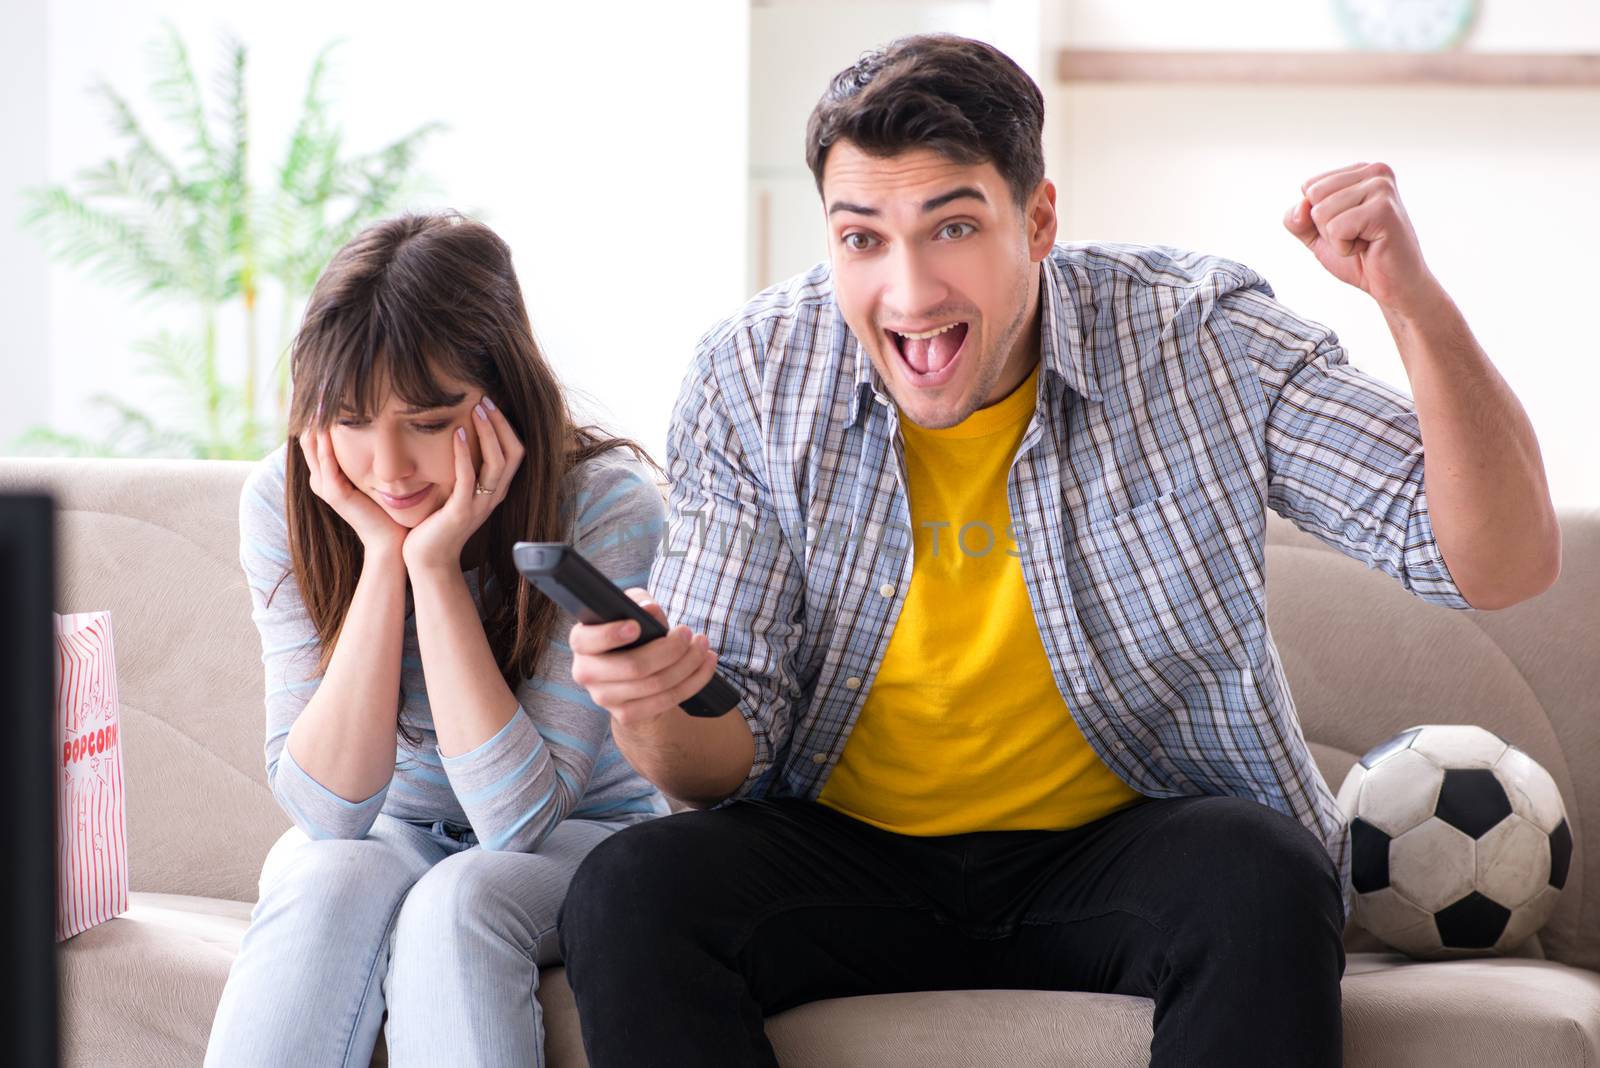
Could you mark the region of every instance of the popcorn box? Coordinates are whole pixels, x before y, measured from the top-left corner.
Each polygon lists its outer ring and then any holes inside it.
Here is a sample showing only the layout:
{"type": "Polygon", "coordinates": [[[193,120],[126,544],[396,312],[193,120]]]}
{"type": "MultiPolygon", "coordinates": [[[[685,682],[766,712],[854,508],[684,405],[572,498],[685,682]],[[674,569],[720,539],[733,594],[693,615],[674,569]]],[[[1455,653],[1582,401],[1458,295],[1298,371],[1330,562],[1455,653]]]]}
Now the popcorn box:
{"type": "Polygon", "coordinates": [[[110,612],[89,612],[54,616],[56,647],[56,705],[60,760],[57,833],[58,873],[57,941],[69,938],[128,909],[127,851],[123,767],[120,744],[120,715],[110,612]]]}

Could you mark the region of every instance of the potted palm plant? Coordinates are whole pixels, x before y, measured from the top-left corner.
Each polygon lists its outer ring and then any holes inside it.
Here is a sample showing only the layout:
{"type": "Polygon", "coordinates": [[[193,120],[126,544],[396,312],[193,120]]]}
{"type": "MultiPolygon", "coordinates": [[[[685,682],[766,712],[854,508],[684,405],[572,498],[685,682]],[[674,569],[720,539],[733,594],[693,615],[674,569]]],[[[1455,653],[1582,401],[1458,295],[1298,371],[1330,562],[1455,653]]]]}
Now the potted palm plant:
{"type": "Polygon", "coordinates": [[[312,64],[298,118],[271,181],[258,185],[251,168],[246,45],[231,36],[224,39],[225,62],[215,82],[221,101],[209,107],[182,37],[170,23],[151,47],[154,73],[149,95],[178,134],[179,154],[164,152],[125,96],[102,81],[93,91],[104,100],[122,153],[78,174],[76,182],[29,190],[23,223],[41,235],[54,259],[92,271],[102,282],[129,288],[138,298],[174,302],[193,318],[190,329],[160,331],[135,342],[144,374],[174,401],[176,415],[158,416],[128,400],[101,391],[90,398],[109,415],[106,433],[97,440],[36,425],[10,445],[16,451],[78,455],[132,455],[246,459],[258,457],[282,440],[288,397],[287,349],[292,320],[331,254],[361,227],[429,187],[415,172],[419,151],[444,126],[429,121],[373,152],[348,154],[325,91],[335,41],[321,49],[312,64]],[[219,358],[219,322],[243,322],[244,372],[228,375],[219,358]],[[269,290],[279,311],[271,336],[272,367],[262,367],[260,314],[269,290]]]}

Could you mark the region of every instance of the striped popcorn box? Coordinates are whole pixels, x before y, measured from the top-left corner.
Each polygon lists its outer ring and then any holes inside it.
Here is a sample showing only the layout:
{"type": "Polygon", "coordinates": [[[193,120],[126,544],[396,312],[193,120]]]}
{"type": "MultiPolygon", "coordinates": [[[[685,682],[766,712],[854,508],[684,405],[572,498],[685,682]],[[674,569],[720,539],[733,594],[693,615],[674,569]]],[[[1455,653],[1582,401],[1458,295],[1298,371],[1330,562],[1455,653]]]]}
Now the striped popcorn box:
{"type": "Polygon", "coordinates": [[[55,616],[56,656],[56,701],[60,759],[57,838],[59,879],[56,939],[61,941],[116,916],[128,908],[128,887],[124,781],[120,742],[120,716],[110,613],[102,611],[55,616]]]}

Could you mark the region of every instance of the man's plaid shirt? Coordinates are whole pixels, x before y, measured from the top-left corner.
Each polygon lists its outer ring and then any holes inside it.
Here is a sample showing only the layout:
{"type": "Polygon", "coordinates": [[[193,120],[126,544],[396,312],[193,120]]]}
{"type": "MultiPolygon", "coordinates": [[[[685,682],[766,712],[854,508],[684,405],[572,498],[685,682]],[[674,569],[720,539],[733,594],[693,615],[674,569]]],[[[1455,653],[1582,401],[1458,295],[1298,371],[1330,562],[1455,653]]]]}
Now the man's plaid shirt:
{"type": "MultiPolygon", "coordinates": [[[[1012,464],[1006,493],[1034,617],[1064,703],[1098,756],[1134,789],[1153,798],[1217,793],[1250,798],[1296,818],[1325,842],[1351,902],[1349,834],[1309,750],[1265,619],[1264,546],[1266,507],[1437,605],[1469,610],[1444,564],[1429,520],[1418,418],[1408,397],[1350,366],[1335,334],[1284,309],[1255,271],[1225,259],[1160,246],[1059,244],[1041,266],[1041,361],[1036,408],[1012,464]]],[[[755,764],[735,797],[819,795],[872,685],[912,576],[911,529],[897,408],[835,303],[827,264],[763,292],[703,338],[676,405],[668,443],[669,527],[649,585],[671,621],[707,634],[755,737],[755,764]]]]}

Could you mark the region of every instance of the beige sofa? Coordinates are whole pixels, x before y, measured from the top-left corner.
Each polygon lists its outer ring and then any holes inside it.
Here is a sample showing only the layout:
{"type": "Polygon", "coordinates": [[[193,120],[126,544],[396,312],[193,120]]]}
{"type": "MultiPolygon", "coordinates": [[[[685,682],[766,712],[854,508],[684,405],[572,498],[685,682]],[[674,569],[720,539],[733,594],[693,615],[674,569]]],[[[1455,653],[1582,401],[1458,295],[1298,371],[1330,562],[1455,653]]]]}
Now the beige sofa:
{"type": "MultiPolygon", "coordinates": [[[[236,501],[248,465],[240,463],[0,459],[0,490],[45,486],[60,506],[59,611],[111,609],[117,642],[124,723],[132,909],[63,945],[64,1056],[69,1064],[174,1066],[200,1063],[212,1015],[249,914],[261,860],[287,822],[264,786],[260,651],[237,558],[236,501]]],[[[1335,790],[1358,754],[1404,727],[1423,722],[1477,722],[1526,748],[1558,781],[1570,813],[1577,855],[1552,922],[1514,958],[1420,963],[1392,953],[1352,926],[1344,991],[1346,1065],[1590,1066],[1600,1064],[1600,849],[1586,849],[1600,823],[1600,511],[1564,514],[1565,567],[1559,584],[1535,600],[1498,613],[1457,613],[1423,604],[1387,578],[1320,545],[1275,516],[1269,518],[1269,616],[1316,759],[1335,790]]],[[[785,1066],[1116,1066],[1148,1063],[1152,1003],[1140,998],[1079,993],[972,991],[875,996],[814,1003],[772,1018],[768,1028],[785,1066]]],[[[556,1068],[585,1064],[570,991],[559,968],[543,977],[548,1062],[556,1068]]]]}

